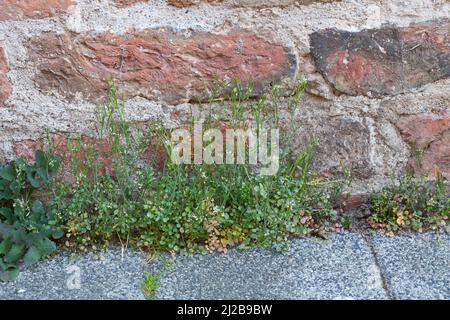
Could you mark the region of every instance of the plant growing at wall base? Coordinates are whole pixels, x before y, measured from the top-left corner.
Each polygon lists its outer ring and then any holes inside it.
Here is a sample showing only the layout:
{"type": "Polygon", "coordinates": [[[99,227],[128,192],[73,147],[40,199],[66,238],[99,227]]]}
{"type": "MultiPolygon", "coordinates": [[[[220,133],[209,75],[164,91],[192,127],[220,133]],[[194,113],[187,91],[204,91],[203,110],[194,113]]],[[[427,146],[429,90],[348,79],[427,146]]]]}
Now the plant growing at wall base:
{"type": "MultiPolygon", "coordinates": [[[[157,125],[143,133],[126,123],[124,117],[124,102],[117,98],[115,87],[111,83],[109,103],[99,111],[97,138],[108,141],[112,172],[98,170],[102,165],[96,152],[86,153],[84,158],[72,157],[74,172],[72,182],[62,181],[54,184],[54,207],[63,220],[67,234],[65,246],[86,249],[115,241],[150,249],[192,253],[198,251],[225,251],[231,245],[285,248],[288,235],[324,234],[323,222],[332,217],[333,201],[341,186],[341,181],[331,181],[312,175],[310,170],[316,143],[312,141],[298,153],[282,152],[279,172],[271,176],[260,176],[256,167],[249,164],[235,165],[205,164],[171,164],[170,130],[157,125]],[[164,166],[161,171],[142,161],[143,152],[147,146],[159,146],[166,152],[164,166]]],[[[274,85],[274,93],[266,99],[250,100],[249,88],[236,84],[228,90],[229,96],[219,102],[230,112],[229,124],[234,128],[245,128],[245,119],[249,113],[254,118],[257,127],[281,128],[286,117],[280,110],[281,101],[289,106],[289,117],[294,115],[304,88],[304,81],[299,81],[292,96],[284,97],[279,93],[280,89],[274,85]]],[[[211,114],[204,123],[206,128],[220,128],[220,123],[211,114]]],[[[82,146],[86,151],[90,146],[82,146]]]]}
{"type": "Polygon", "coordinates": [[[18,272],[18,263],[23,260],[26,265],[32,264],[56,250],[56,244],[50,239],[57,239],[63,237],[63,232],[58,224],[58,220],[52,209],[47,207],[39,200],[35,199],[35,191],[48,185],[53,175],[57,172],[61,160],[51,154],[47,154],[38,150],[35,155],[35,163],[30,165],[20,158],[9,164],[0,166],[0,280],[6,281],[14,279],[18,272]]]}
{"type": "Polygon", "coordinates": [[[369,219],[369,223],[375,228],[385,230],[391,233],[402,230],[422,231],[426,229],[438,230],[446,225],[450,217],[450,198],[447,193],[442,174],[438,172],[435,183],[423,179],[419,179],[410,174],[406,174],[401,177],[398,184],[394,183],[371,195],[370,202],[371,210],[372,214],[369,219]]]}

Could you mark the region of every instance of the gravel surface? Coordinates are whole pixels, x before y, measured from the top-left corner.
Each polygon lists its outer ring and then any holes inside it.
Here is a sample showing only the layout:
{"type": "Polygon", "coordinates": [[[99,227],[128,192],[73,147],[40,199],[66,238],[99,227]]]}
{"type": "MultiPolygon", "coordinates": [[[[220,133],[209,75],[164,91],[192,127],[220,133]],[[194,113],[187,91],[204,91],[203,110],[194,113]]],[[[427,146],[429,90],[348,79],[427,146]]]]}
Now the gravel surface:
{"type": "Polygon", "coordinates": [[[430,234],[417,234],[412,236],[394,237],[390,238],[377,235],[372,240],[379,264],[384,276],[392,298],[397,299],[450,299],[450,234],[430,234]]]}
{"type": "Polygon", "coordinates": [[[60,254],[23,270],[14,283],[0,283],[0,299],[144,299],[141,287],[144,274],[148,272],[162,276],[155,299],[388,299],[450,299],[450,236],[430,234],[390,238],[378,235],[365,239],[357,233],[333,234],[329,240],[310,238],[292,240],[291,249],[286,253],[260,249],[245,250],[233,249],[226,254],[217,253],[205,255],[181,256],[162,255],[150,264],[146,263],[146,254],[130,250],[122,252],[120,248],[112,248],[104,253],[88,253],[76,257],[60,254]]]}
{"type": "Polygon", "coordinates": [[[159,271],[163,270],[164,275],[159,289],[156,294],[156,298],[161,299],[356,299],[383,298],[387,297],[382,287],[382,283],[373,258],[365,242],[361,236],[356,234],[333,235],[332,240],[324,240],[313,238],[293,240],[290,251],[284,254],[268,250],[232,250],[225,254],[196,255],[192,257],[179,256],[173,259],[175,266],[167,268],[155,268],[159,271]]]}
{"type": "Polygon", "coordinates": [[[144,255],[138,252],[124,251],[123,257],[120,248],[112,248],[105,253],[88,253],[77,257],[73,257],[63,254],[41,262],[20,272],[16,281],[8,283],[0,283],[0,299],[123,299],[144,299],[141,286],[144,269],[144,255]]]}

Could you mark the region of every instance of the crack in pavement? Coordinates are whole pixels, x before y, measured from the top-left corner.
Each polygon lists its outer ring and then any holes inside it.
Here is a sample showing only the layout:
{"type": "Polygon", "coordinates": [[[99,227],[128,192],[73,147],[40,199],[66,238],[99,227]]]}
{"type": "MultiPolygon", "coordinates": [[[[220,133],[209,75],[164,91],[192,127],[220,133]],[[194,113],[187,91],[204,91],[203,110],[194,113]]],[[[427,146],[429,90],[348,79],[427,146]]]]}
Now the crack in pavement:
{"type": "Polygon", "coordinates": [[[374,262],[374,266],[381,282],[381,285],[387,296],[389,300],[394,300],[395,298],[389,287],[388,281],[385,275],[382,270],[382,268],[379,262],[377,251],[375,249],[372,236],[365,233],[361,233],[362,237],[365,241],[367,245],[372,256],[374,262]]]}
{"type": "Polygon", "coordinates": [[[388,299],[450,299],[450,236],[444,235],[441,240],[432,234],[394,237],[390,238],[375,234],[350,233],[332,234],[328,240],[313,238],[291,238],[291,250],[284,254],[268,249],[230,249],[227,254],[214,253],[206,255],[196,255],[188,256],[164,254],[149,265],[145,253],[135,250],[123,250],[119,247],[113,247],[101,254],[90,252],[76,257],[73,261],[63,252],[32,267],[25,267],[14,283],[0,283],[0,299],[143,299],[142,284],[144,273],[164,271],[155,299],[388,299]],[[79,290],[69,290],[66,284],[69,276],[67,266],[78,266],[81,278],[79,290]]]}

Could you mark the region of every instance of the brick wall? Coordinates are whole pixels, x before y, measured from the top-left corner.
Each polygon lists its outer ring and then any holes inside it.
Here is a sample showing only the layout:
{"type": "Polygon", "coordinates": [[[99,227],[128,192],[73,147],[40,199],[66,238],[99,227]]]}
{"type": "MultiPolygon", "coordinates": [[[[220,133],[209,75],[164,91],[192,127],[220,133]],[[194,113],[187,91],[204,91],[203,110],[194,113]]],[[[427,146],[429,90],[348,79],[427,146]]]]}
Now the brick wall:
{"type": "Polygon", "coordinates": [[[106,91],[105,80],[114,78],[123,94],[127,97],[127,117],[134,122],[146,122],[158,118],[173,126],[184,121],[189,109],[202,114],[202,89],[217,79],[254,80],[255,95],[265,94],[274,80],[290,83],[301,74],[308,79],[307,93],[297,118],[299,124],[298,145],[314,134],[321,142],[315,166],[316,171],[329,175],[338,173],[342,162],[351,167],[356,179],[355,188],[361,190],[380,185],[409,166],[419,173],[432,176],[437,168],[450,178],[450,63],[449,18],[450,4],[447,0],[380,1],[370,0],[166,0],[5,0],[0,3],[0,161],[10,160],[17,155],[27,156],[40,144],[48,129],[57,137],[93,135],[94,111],[97,104],[104,100],[106,91]],[[423,165],[419,167],[415,158],[417,149],[421,150],[423,165]]]}

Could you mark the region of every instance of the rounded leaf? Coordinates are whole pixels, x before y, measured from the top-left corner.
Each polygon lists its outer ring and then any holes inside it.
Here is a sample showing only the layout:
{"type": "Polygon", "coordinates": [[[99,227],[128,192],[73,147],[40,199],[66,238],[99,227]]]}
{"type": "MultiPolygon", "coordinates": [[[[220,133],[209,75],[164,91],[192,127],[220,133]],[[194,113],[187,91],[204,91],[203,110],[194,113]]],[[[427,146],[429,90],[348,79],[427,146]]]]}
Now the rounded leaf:
{"type": "Polygon", "coordinates": [[[47,159],[44,152],[41,150],[37,150],[35,153],[35,160],[36,166],[42,168],[46,168],[47,166],[47,159]]]}
{"type": "Polygon", "coordinates": [[[7,165],[5,166],[1,166],[0,169],[0,177],[8,181],[13,181],[15,177],[15,171],[12,165],[7,165]]]}
{"type": "Polygon", "coordinates": [[[65,235],[64,234],[63,230],[59,229],[58,229],[54,231],[53,231],[52,235],[53,239],[57,239],[56,240],[61,238],[65,235]]]}
{"type": "Polygon", "coordinates": [[[26,265],[30,265],[35,263],[41,258],[41,254],[39,250],[35,247],[33,246],[31,247],[30,247],[24,257],[24,262],[26,265]]]}
{"type": "Polygon", "coordinates": [[[42,215],[46,214],[45,213],[45,209],[44,206],[42,202],[38,200],[37,200],[33,202],[32,210],[33,214],[42,215]]]}
{"type": "Polygon", "coordinates": [[[24,251],[24,245],[14,244],[13,244],[10,250],[5,256],[5,262],[10,263],[15,263],[22,258],[24,251]]]}

